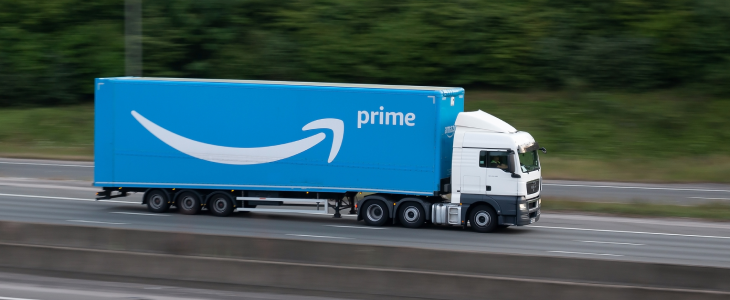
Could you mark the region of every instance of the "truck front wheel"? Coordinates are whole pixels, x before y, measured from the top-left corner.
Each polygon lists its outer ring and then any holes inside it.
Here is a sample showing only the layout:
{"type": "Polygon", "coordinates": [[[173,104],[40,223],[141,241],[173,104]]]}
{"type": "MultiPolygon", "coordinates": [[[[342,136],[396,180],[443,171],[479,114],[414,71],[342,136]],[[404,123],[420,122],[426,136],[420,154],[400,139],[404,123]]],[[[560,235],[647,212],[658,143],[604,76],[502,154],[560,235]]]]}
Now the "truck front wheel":
{"type": "Polygon", "coordinates": [[[419,203],[411,202],[407,202],[400,205],[398,212],[399,221],[404,227],[411,228],[419,228],[424,224],[425,220],[425,213],[423,207],[419,203]]]}
{"type": "Polygon", "coordinates": [[[497,216],[494,210],[489,205],[482,204],[473,208],[470,213],[469,222],[471,226],[471,229],[477,232],[484,233],[493,232],[497,227],[497,216]]]}
{"type": "Polygon", "coordinates": [[[367,225],[374,226],[381,226],[385,224],[389,218],[388,213],[388,209],[383,202],[379,201],[368,201],[364,208],[364,220],[367,225]]]}
{"type": "Polygon", "coordinates": [[[145,196],[147,205],[149,211],[157,213],[161,213],[166,212],[169,208],[171,204],[167,194],[161,190],[157,189],[153,190],[147,192],[145,196]]]}

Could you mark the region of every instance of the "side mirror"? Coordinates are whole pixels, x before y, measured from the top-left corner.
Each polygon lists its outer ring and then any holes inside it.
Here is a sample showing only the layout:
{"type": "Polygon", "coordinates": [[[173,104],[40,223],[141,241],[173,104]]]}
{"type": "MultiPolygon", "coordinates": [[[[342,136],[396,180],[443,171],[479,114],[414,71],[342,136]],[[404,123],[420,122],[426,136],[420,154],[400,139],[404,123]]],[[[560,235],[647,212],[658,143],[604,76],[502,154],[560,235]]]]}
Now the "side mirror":
{"type": "Polygon", "coordinates": [[[547,152],[546,148],[542,147],[538,149],[540,150],[544,153],[546,154],[547,152]]]}
{"type": "Polygon", "coordinates": [[[509,151],[508,154],[508,167],[507,171],[514,174],[516,169],[515,162],[514,153],[513,151],[509,151]]]}

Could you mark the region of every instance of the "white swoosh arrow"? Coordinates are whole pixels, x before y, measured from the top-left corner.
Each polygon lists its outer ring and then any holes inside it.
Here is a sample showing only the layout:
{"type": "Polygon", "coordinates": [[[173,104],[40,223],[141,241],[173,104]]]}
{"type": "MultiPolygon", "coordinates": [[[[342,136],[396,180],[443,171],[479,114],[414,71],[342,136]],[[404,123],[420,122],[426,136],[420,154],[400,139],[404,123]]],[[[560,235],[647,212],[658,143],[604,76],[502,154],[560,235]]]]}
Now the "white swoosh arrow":
{"type": "MultiPolygon", "coordinates": [[[[131,111],[132,116],[151,133],[166,144],[179,151],[191,156],[204,160],[223,164],[242,165],[260,164],[278,161],[298,154],[309,149],[322,141],[327,136],[323,133],[319,133],[304,139],[280,145],[254,148],[242,148],[228,147],[208,144],[189,139],[169,131],[150,121],[135,111],[131,111]]],[[[338,119],[327,118],[310,122],[301,129],[304,131],[314,129],[330,129],[333,133],[333,143],[327,163],[332,162],[338,153],[343,139],[344,129],[344,122],[338,119]]]]}

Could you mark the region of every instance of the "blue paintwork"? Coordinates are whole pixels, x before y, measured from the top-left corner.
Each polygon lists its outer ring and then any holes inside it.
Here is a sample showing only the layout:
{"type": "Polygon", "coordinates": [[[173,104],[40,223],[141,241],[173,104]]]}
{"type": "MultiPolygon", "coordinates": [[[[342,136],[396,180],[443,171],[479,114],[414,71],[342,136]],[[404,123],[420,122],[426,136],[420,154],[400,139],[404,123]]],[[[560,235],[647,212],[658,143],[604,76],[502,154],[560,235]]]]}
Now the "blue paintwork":
{"type": "Polygon", "coordinates": [[[95,159],[95,186],[112,187],[217,188],[224,189],[389,192],[393,193],[430,195],[439,189],[439,180],[450,176],[453,135],[447,134],[445,127],[454,125],[457,114],[463,110],[463,89],[459,88],[439,91],[237,83],[157,81],[140,79],[102,78],[96,80],[95,159]],[[321,132],[327,135],[324,141],[297,155],[275,162],[253,165],[230,165],[211,162],[189,156],[165,144],[144,128],[131,114],[132,109],[159,126],[184,137],[209,144],[231,147],[266,147],[292,142],[321,132]],[[358,129],[358,111],[379,111],[380,106],[389,112],[415,113],[415,126],[364,124],[358,129]],[[302,131],[304,125],[322,118],[334,118],[342,120],[345,126],[341,149],[331,163],[327,162],[332,143],[332,131],[325,129],[302,131]],[[453,107],[449,97],[455,97],[453,107]]]}

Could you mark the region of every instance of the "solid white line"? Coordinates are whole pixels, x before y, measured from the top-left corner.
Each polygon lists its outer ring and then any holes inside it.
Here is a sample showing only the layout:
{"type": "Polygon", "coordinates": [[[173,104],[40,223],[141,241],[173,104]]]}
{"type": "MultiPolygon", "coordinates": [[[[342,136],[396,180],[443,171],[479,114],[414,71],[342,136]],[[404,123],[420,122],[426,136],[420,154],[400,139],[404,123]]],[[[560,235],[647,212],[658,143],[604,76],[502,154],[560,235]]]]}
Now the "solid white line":
{"type": "Polygon", "coordinates": [[[546,226],[534,225],[530,225],[530,227],[554,229],[585,231],[605,232],[620,233],[639,234],[654,235],[673,236],[686,237],[710,238],[717,239],[730,239],[730,237],[726,236],[716,236],[694,235],[680,234],[666,233],[648,232],[628,231],[614,230],[592,229],[580,228],[560,227],[546,226]]]}
{"type": "Polygon", "coordinates": [[[595,253],[576,252],[566,251],[547,251],[553,253],[571,254],[588,255],[607,256],[621,257],[622,255],[613,254],[595,253]]]}
{"type": "Polygon", "coordinates": [[[730,198],[715,198],[699,197],[688,197],[692,199],[696,199],[713,200],[730,200],[730,198]]]}
{"type": "Polygon", "coordinates": [[[289,236],[307,237],[324,238],[341,239],[354,239],[352,238],[343,237],[325,236],[309,235],[291,234],[285,234],[289,236]]]}
{"type": "Polygon", "coordinates": [[[642,246],[646,244],[625,243],[623,242],[615,242],[597,241],[581,241],[577,240],[578,242],[591,243],[606,244],[625,245],[638,246],[642,246]]]}
{"type": "Polygon", "coordinates": [[[97,221],[79,220],[67,220],[65,221],[72,222],[91,223],[98,224],[102,224],[119,225],[126,225],[129,223],[121,223],[105,222],[97,221]]]}
{"type": "Polygon", "coordinates": [[[112,212],[110,213],[121,214],[136,215],[153,216],[164,216],[166,217],[171,215],[163,214],[159,214],[143,213],[125,212],[112,212]]]}
{"type": "Polygon", "coordinates": [[[343,228],[351,228],[364,229],[368,229],[381,230],[386,229],[388,228],[374,227],[358,226],[354,226],[336,225],[323,225],[325,226],[343,228]]]}
{"type": "Polygon", "coordinates": [[[603,186],[589,185],[567,184],[550,184],[544,183],[543,186],[551,186],[574,187],[581,187],[600,188],[604,188],[627,189],[637,189],[656,190],[660,190],[683,191],[692,191],[713,192],[730,192],[730,190],[716,190],[704,189],[682,188],[672,188],[650,187],[643,187],[621,186],[603,186]]]}
{"type": "Polygon", "coordinates": [[[95,166],[93,165],[76,165],[58,164],[38,163],[33,163],[13,162],[8,162],[0,161],[0,164],[4,164],[23,165],[28,165],[45,166],[49,166],[70,167],[87,167],[92,168],[95,166]]]}
{"type": "Polygon", "coordinates": [[[20,298],[4,297],[0,297],[0,300],[38,300],[36,299],[24,298],[20,298]]]}
{"type": "Polygon", "coordinates": [[[124,201],[108,200],[100,200],[80,198],[59,197],[49,196],[27,195],[12,194],[8,194],[0,193],[0,196],[16,197],[29,198],[35,198],[50,199],[63,200],[80,201],[103,202],[121,203],[130,204],[140,204],[137,202],[124,201]]]}

